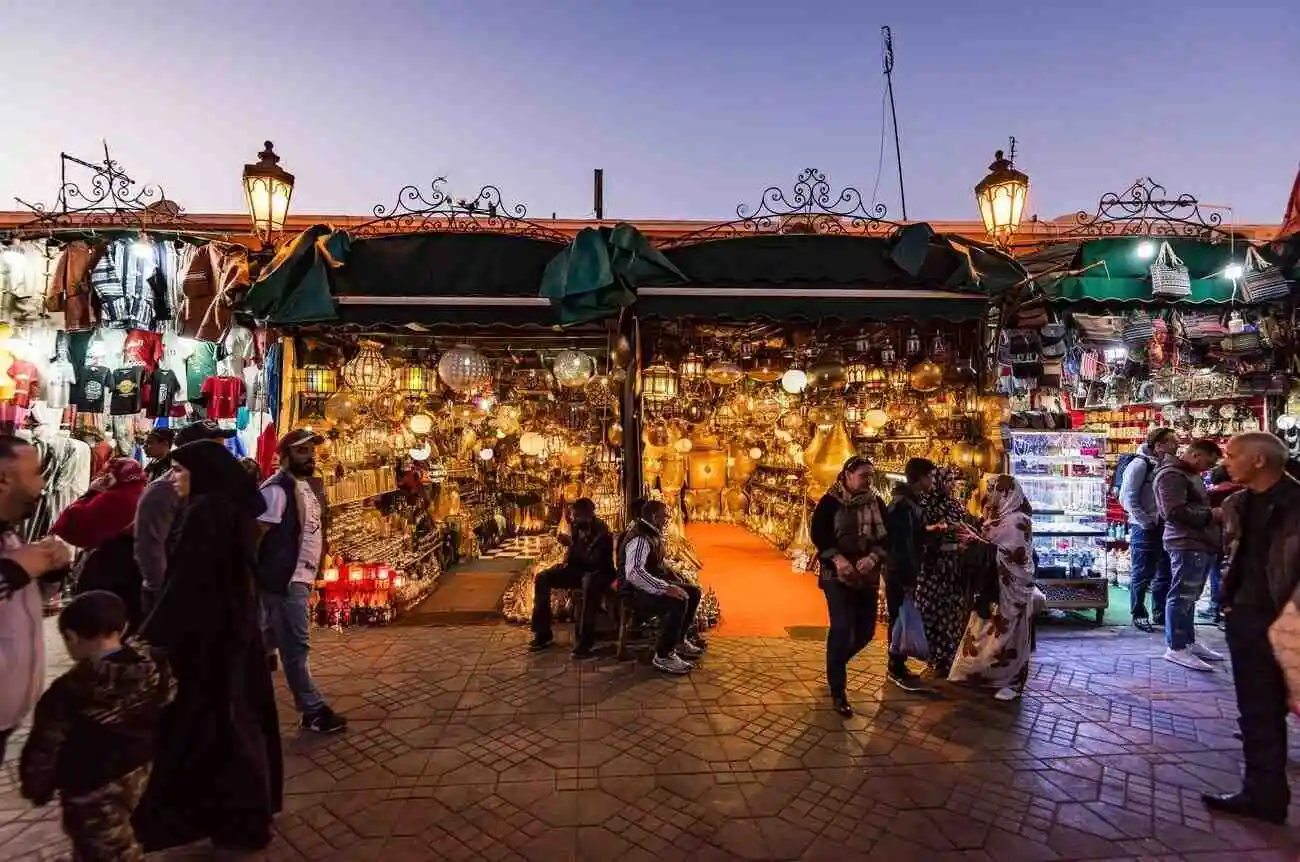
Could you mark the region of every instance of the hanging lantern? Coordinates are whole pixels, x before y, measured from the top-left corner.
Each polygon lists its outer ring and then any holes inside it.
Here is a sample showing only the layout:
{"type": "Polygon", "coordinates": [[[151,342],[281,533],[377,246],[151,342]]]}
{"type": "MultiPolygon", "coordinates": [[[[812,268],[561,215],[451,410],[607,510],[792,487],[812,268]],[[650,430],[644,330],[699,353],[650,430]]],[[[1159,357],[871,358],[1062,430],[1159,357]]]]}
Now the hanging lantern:
{"type": "Polygon", "coordinates": [[[478,455],[479,459],[485,462],[492,460],[494,456],[494,449],[485,447],[479,450],[478,455]]]}
{"type": "Polygon", "coordinates": [[[995,154],[995,159],[989,167],[989,173],[975,188],[975,196],[987,234],[997,243],[1004,244],[1015,234],[1021,222],[1026,202],[1029,182],[1027,175],[1013,168],[1014,150],[1014,139],[1012,139],[1012,159],[1004,158],[1004,151],[998,150],[995,154]]]}
{"type": "Polygon", "coordinates": [[[589,380],[584,389],[584,395],[587,403],[590,407],[598,409],[610,409],[616,406],[621,389],[610,376],[601,374],[593,377],[589,380]]]}
{"type": "Polygon", "coordinates": [[[922,350],[922,344],[920,336],[917,331],[913,328],[909,333],[905,342],[905,357],[912,358],[918,356],[922,350]]]}
{"type": "Polygon", "coordinates": [[[692,350],[687,353],[682,359],[679,366],[679,373],[682,380],[694,381],[704,379],[706,372],[706,363],[704,358],[692,350]]]}
{"type": "Polygon", "coordinates": [[[382,345],[376,341],[360,341],[358,353],[342,367],[342,378],[345,384],[363,399],[369,400],[390,387],[394,377],[393,369],[381,353],[382,345]]]}
{"type": "Polygon", "coordinates": [[[910,385],[910,375],[908,370],[905,365],[899,364],[889,370],[887,376],[888,389],[894,393],[900,394],[906,391],[910,385]]]}
{"type": "Polygon", "coordinates": [[[504,404],[497,407],[492,415],[492,423],[501,433],[501,437],[519,433],[522,413],[518,406],[511,404],[504,404]]]}
{"type": "Polygon", "coordinates": [[[719,386],[729,386],[737,383],[744,378],[744,373],[739,364],[734,360],[724,357],[716,360],[709,365],[706,371],[706,377],[712,383],[719,386]]]}
{"type": "Polygon", "coordinates": [[[616,338],[610,349],[610,360],[613,366],[617,368],[627,368],[633,357],[633,352],[632,347],[627,337],[620,334],[616,338]]]}
{"type": "Polygon", "coordinates": [[[492,367],[490,361],[478,351],[467,345],[459,345],[444,353],[438,364],[438,374],[444,384],[457,393],[465,393],[484,388],[490,384],[492,379],[492,367]]]}
{"type": "Polygon", "coordinates": [[[808,496],[813,499],[818,499],[827,491],[834,482],[846,461],[857,453],[842,423],[826,428],[819,428],[812,442],[803,453],[803,461],[808,468],[807,483],[808,496]]]}
{"type": "Polygon", "coordinates": [[[408,421],[408,426],[413,433],[422,436],[427,435],[432,429],[434,423],[432,417],[426,413],[423,412],[412,415],[408,421]]]}
{"type": "Polygon", "coordinates": [[[701,423],[707,420],[709,416],[709,412],[705,406],[700,401],[692,400],[684,407],[683,415],[686,420],[693,423],[701,423]]]}
{"type": "Polygon", "coordinates": [[[793,394],[798,394],[804,391],[808,382],[807,376],[803,370],[796,368],[791,368],[783,373],[781,381],[782,388],[788,393],[793,394]]]}
{"type": "Polygon", "coordinates": [[[524,454],[533,457],[539,457],[545,450],[545,440],[539,433],[529,431],[522,434],[519,440],[519,449],[524,454]]]}
{"type": "Polygon", "coordinates": [[[765,387],[765,389],[753,398],[750,409],[750,416],[754,424],[761,426],[770,426],[776,423],[784,409],[784,404],[774,391],[769,387],[765,387]]]}
{"type": "Polygon", "coordinates": [[[642,395],[643,399],[653,402],[665,402],[677,397],[678,391],[678,378],[675,371],[664,362],[660,361],[644,369],[641,375],[642,395]]]}
{"type": "Polygon", "coordinates": [[[348,426],[356,420],[360,409],[360,404],[352,393],[345,389],[337,392],[326,400],[322,411],[325,418],[336,425],[341,426],[348,426]]]}
{"type": "Polygon", "coordinates": [[[585,352],[567,349],[559,352],[556,356],[552,366],[553,373],[557,383],[565,388],[576,389],[584,387],[595,374],[596,368],[594,359],[585,352]]]}
{"type": "Polygon", "coordinates": [[[932,392],[938,389],[942,382],[943,373],[941,368],[932,361],[925,359],[915,365],[908,375],[908,380],[911,387],[917,391],[925,393],[932,392]]]}
{"type": "Polygon", "coordinates": [[[607,428],[605,436],[606,440],[611,446],[618,447],[622,447],[624,430],[620,422],[615,421],[607,428]]]}
{"type": "Polygon", "coordinates": [[[321,365],[310,364],[303,367],[300,371],[300,390],[305,393],[320,394],[335,392],[338,388],[337,373],[332,367],[321,365]]]}
{"type": "Polygon", "coordinates": [[[859,355],[850,360],[845,366],[845,378],[847,385],[861,387],[866,385],[868,377],[869,365],[865,356],[859,355]]]}
{"type": "Polygon", "coordinates": [[[869,428],[874,430],[878,430],[888,424],[889,420],[889,416],[884,409],[876,408],[865,412],[862,418],[863,423],[869,428]]]}
{"type": "Polygon", "coordinates": [[[263,243],[269,245],[271,237],[283,230],[295,182],[295,177],[279,166],[280,158],[274,151],[272,142],[266,141],[257,163],[244,165],[242,177],[246,198],[255,233],[263,243]]]}
{"type": "Polygon", "coordinates": [[[885,368],[878,365],[867,367],[864,388],[867,392],[880,393],[884,391],[888,388],[888,374],[885,368]]]}
{"type": "Polygon", "coordinates": [[[436,392],[437,388],[437,378],[430,368],[422,365],[404,365],[395,369],[394,386],[407,397],[419,397],[436,392]]]}
{"type": "Polygon", "coordinates": [[[843,389],[847,383],[847,371],[842,358],[838,351],[826,350],[807,368],[806,377],[807,387],[813,389],[843,389]]]}
{"type": "Polygon", "coordinates": [[[400,391],[393,389],[389,389],[378,394],[370,405],[371,416],[386,422],[399,422],[404,418],[406,410],[406,396],[400,391]]]}
{"type": "Polygon", "coordinates": [[[782,363],[782,358],[778,352],[769,348],[762,348],[754,356],[746,373],[750,380],[761,383],[773,383],[780,380],[785,369],[782,363]]]}

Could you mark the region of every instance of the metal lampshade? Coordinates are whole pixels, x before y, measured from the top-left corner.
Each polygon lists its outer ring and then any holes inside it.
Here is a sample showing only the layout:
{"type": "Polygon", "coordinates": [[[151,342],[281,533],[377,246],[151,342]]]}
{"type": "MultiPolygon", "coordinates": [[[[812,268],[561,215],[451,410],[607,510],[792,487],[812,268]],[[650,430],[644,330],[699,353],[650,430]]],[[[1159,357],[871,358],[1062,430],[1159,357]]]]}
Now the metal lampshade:
{"type": "Polygon", "coordinates": [[[1011,161],[1005,158],[1002,150],[995,153],[995,159],[989,167],[989,173],[975,188],[975,195],[987,233],[994,241],[1005,242],[1014,234],[1020,225],[1026,203],[1029,180],[1027,175],[1014,169],[1011,161]]]}
{"type": "Polygon", "coordinates": [[[280,157],[274,153],[272,142],[266,141],[257,163],[245,165],[242,176],[246,199],[255,234],[264,242],[269,241],[270,237],[282,231],[286,220],[294,185],[294,176],[279,167],[280,157]]]}

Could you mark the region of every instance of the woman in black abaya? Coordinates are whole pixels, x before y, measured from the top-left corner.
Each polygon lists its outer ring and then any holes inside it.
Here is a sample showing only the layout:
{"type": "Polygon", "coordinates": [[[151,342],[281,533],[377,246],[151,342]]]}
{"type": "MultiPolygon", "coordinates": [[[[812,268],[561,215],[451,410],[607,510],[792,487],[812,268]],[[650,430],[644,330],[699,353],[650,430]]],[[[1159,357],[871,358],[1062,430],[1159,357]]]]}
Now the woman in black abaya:
{"type": "Polygon", "coordinates": [[[150,643],[165,649],[179,685],[177,697],[165,712],[150,782],[134,820],[138,839],[149,852],[209,838],[216,846],[233,851],[256,851],[270,842],[272,817],[281,809],[283,781],[282,758],[273,686],[261,635],[253,571],[257,544],[256,518],[265,508],[255,482],[222,443],[201,440],[176,449],[172,455],[176,487],[185,501],[173,537],[165,586],[140,635],[150,643]]]}

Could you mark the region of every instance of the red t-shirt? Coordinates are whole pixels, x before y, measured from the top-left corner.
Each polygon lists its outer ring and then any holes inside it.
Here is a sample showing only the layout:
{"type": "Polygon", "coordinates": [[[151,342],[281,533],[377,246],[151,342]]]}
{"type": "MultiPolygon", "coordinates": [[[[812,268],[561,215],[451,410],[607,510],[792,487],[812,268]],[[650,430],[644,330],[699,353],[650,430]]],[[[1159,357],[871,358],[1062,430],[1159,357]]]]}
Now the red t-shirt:
{"type": "Polygon", "coordinates": [[[38,370],[33,363],[22,360],[15,360],[9,368],[9,376],[13,379],[15,386],[14,404],[20,407],[30,407],[31,403],[37,396],[39,384],[39,377],[38,370]]]}
{"type": "Polygon", "coordinates": [[[206,397],[207,419],[235,419],[238,408],[243,404],[245,387],[243,380],[237,377],[209,377],[202,386],[201,394],[206,397]]]}
{"type": "Polygon", "coordinates": [[[156,369],[164,354],[163,347],[162,334],[145,330],[132,330],[126,338],[123,349],[123,358],[125,366],[136,366],[145,368],[151,373],[156,369]]]}

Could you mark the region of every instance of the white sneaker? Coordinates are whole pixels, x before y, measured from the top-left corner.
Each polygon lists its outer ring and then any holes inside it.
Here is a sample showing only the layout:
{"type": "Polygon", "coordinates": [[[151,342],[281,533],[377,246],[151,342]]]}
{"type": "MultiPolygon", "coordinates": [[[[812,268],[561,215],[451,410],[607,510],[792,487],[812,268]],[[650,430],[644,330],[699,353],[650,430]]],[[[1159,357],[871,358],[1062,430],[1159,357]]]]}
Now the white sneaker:
{"type": "Polygon", "coordinates": [[[679,657],[689,660],[696,659],[703,655],[703,650],[688,639],[684,641],[677,647],[676,652],[679,657]]]}
{"type": "Polygon", "coordinates": [[[1212,672],[1212,667],[1200,658],[1196,656],[1190,648],[1186,648],[1179,650],[1168,648],[1164,656],[1166,660],[1192,670],[1204,672],[1212,672]]]}
{"type": "Polygon", "coordinates": [[[1002,687],[994,695],[995,700],[1003,702],[1008,702],[1016,700],[1021,693],[1010,687],[1002,687]]]}
{"type": "Polygon", "coordinates": [[[652,662],[653,667],[663,672],[678,675],[684,675],[689,673],[693,668],[693,666],[684,661],[674,652],[665,657],[656,656],[652,662]]]}
{"type": "Polygon", "coordinates": [[[1206,662],[1225,662],[1225,656],[1209,648],[1198,642],[1193,642],[1189,647],[1191,654],[1206,662]]]}

